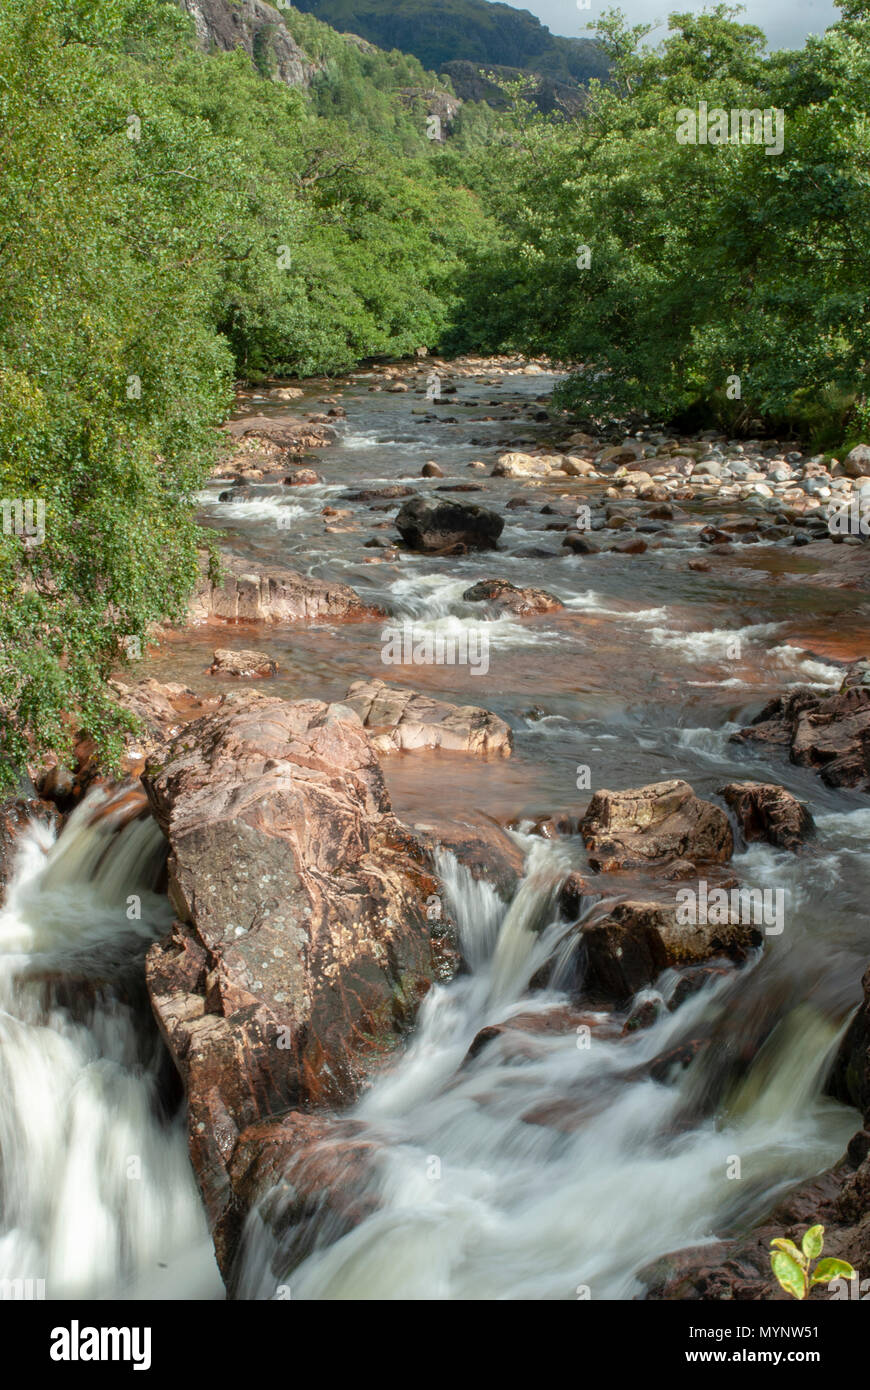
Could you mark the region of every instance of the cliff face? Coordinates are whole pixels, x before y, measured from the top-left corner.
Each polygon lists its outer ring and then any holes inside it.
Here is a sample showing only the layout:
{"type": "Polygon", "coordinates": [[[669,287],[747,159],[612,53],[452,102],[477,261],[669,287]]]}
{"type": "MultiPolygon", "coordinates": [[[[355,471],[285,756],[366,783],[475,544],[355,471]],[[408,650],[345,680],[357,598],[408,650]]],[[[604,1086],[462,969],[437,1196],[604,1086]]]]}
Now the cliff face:
{"type": "Polygon", "coordinates": [[[216,48],[228,51],[243,47],[263,76],[276,79],[294,87],[307,87],[315,67],[296,43],[285,26],[280,11],[260,0],[177,0],[194,20],[199,41],[204,48],[216,48]]]}

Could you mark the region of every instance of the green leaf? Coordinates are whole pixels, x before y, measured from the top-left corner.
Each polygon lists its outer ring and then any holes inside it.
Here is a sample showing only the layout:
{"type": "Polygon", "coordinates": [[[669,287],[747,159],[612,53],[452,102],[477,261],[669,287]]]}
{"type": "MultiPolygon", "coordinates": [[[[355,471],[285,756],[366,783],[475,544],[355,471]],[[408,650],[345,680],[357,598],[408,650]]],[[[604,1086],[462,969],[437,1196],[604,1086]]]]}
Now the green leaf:
{"type": "Polygon", "coordinates": [[[783,1238],[778,1238],[771,1241],[772,1246],[787,1253],[802,1267],[807,1266],[807,1261],[804,1255],[793,1241],[783,1238]]]}
{"type": "Polygon", "coordinates": [[[817,1258],[822,1252],[824,1240],[824,1226],[816,1225],[809,1228],[804,1234],[802,1242],[802,1249],[805,1256],[810,1260],[817,1258]]]}
{"type": "Polygon", "coordinates": [[[771,1257],[771,1266],[776,1277],[783,1289],[796,1299],[803,1300],[806,1296],[806,1290],[804,1272],[801,1266],[791,1255],[784,1251],[775,1251],[771,1257]]]}
{"type": "Polygon", "coordinates": [[[850,1280],[856,1277],[856,1272],[849,1263],[835,1258],[827,1258],[820,1261],[812,1275],[812,1285],[823,1283],[828,1284],[836,1278],[842,1278],[850,1280]]]}

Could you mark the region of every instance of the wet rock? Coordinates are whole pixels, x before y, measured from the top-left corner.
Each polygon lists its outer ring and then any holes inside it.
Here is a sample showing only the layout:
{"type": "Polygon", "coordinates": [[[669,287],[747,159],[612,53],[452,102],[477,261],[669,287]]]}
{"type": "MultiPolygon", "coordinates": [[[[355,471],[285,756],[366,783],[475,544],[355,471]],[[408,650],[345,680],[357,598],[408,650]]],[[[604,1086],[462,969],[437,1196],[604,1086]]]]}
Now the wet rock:
{"type": "Polygon", "coordinates": [[[334,1239],[346,1234],[375,1209],[377,1201],[371,1184],[379,1148],[362,1122],[341,1117],[292,1111],[278,1119],[254,1123],[243,1130],[236,1143],[229,1164],[230,1193],[213,1233],[216,1256],[231,1296],[238,1290],[235,1283],[247,1214],[255,1207],[277,1243],[273,1290],[262,1290],[265,1297],[277,1294],[287,1275],[310,1253],[318,1231],[327,1219],[334,1239]]]}
{"type": "Polygon", "coordinates": [[[392,1050],[431,984],[456,965],[448,942],[431,936],[425,904],[440,891],[421,845],[394,817],[375,753],[356,715],[345,707],[311,700],[288,702],[249,691],[226,696],[217,712],[187,726],[143,779],[153,811],[170,844],[169,893],[178,918],[171,935],[150,948],[146,970],[152,1007],[188,1094],[190,1152],[213,1225],[219,1220],[230,1198],[228,1165],[243,1129],[301,1104],[339,1105],[355,1097],[371,1069],[392,1050]]]}
{"type": "Polygon", "coordinates": [[[462,597],[465,602],[485,602],[502,611],[508,611],[517,616],[524,617],[555,611],[563,607],[562,602],[553,595],[545,591],[533,588],[520,588],[503,579],[488,579],[477,583],[463,593],[462,597]]]}
{"type": "Polygon", "coordinates": [[[787,749],[792,762],[813,768],[828,786],[870,790],[870,685],[864,685],[861,662],[850,669],[839,693],[823,696],[804,688],[792,691],[769,702],[748,727],[741,729],[731,736],[735,742],[758,742],[787,749]],[[854,683],[849,678],[853,674],[857,677],[854,683]]]}
{"type": "Polygon", "coordinates": [[[284,485],[293,487],[302,486],[309,486],[319,484],[324,480],[313,469],[299,468],[293,473],[287,476],[283,479],[284,485]]]}
{"type": "Polygon", "coordinates": [[[426,477],[444,478],[445,474],[438,464],[431,460],[423,465],[421,472],[421,476],[426,477]]]}
{"type": "Polygon", "coordinates": [[[213,654],[213,661],[208,674],[224,674],[242,678],[258,678],[274,676],[278,668],[276,662],[265,653],[247,650],[216,649],[213,654]]]}
{"type": "MultiPolygon", "coordinates": [[[[475,880],[489,882],[505,900],[510,900],[523,874],[525,857],[523,852],[503,829],[494,822],[485,821],[468,826],[455,824],[443,825],[414,824],[414,832],[431,852],[441,849],[451,852],[463,866],[469,870],[475,880]]],[[[440,901],[430,906],[430,914],[435,911],[435,921],[445,910],[440,901]]]]}
{"type": "Polygon", "coordinates": [[[586,532],[578,531],[568,531],[565,535],[562,542],[563,548],[570,550],[573,554],[592,555],[599,553],[599,546],[591,540],[586,532]]]}
{"type": "Polygon", "coordinates": [[[405,543],[412,549],[433,552],[440,552],[473,549],[494,549],[504,526],[503,519],[494,512],[474,504],[418,495],[404,504],[396,516],[396,526],[405,543]]]}
{"type": "Polygon", "coordinates": [[[740,963],[762,940],[758,927],[738,921],[739,913],[728,911],[728,921],[715,924],[711,922],[680,923],[676,904],[652,901],[624,901],[615,905],[609,915],[581,928],[581,941],[586,957],[586,970],[582,988],[596,998],[601,997],[618,1004],[654,982],[664,969],[703,963],[721,955],[740,963]]]}
{"type": "Polygon", "coordinates": [[[601,871],[658,865],[677,859],[689,859],[696,864],[725,862],[733,852],[733,837],[727,816],[720,808],[697,797],[688,783],[679,779],[617,792],[606,790],[596,792],[580,824],[592,868],[601,871]]]}
{"type": "Polygon", "coordinates": [[[839,1049],[837,1057],[826,1087],[827,1091],[845,1103],[855,1106],[870,1122],[870,967],[862,979],[863,1001],[851,1022],[839,1049]]]}
{"type": "Polygon", "coordinates": [[[253,570],[250,563],[232,557],[225,562],[225,572],[220,584],[215,586],[205,574],[189,606],[190,623],[246,621],[276,624],[320,621],[324,619],[351,621],[381,616],[378,611],[367,605],[349,585],[308,577],[296,571],[272,565],[259,565],[253,570]]]}
{"type": "Polygon", "coordinates": [[[647,543],[638,536],[633,536],[617,542],[607,548],[614,553],[630,555],[643,554],[647,549],[647,543]]]}
{"type": "Polygon", "coordinates": [[[721,787],[719,792],[733,812],[747,843],[762,840],[784,849],[797,850],[814,830],[814,822],[805,805],[779,785],[748,782],[734,782],[721,787]]]}
{"type": "Polygon", "coordinates": [[[469,753],[479,756],[510,756],[514,737],[508,725],[492,712],[477,706],[460,706],[437,700],[407,688],[392,686],[377,680],[358,680],[348,689],[345,704],[356,712],[365,727],[373,731],[372,746],[380,753],[436,748],[469,753]]]}
{"type": "Polygon", "coordinates": [[[569,873],[559,892],[558,899],[558,908],[561,917],[568,921],[576,921],[582,909],[584,898],[593,895],[593,890],[587,881],[579,871],[574,870],[569,873]]]}
{"type": "Polygon", "coordinates": [[[379,488],[361,489],[345,491],[339,495],[343,501],[368,502],[396,499],[414,496],[414,489],[401,485],[389,485],[379,488]]]}

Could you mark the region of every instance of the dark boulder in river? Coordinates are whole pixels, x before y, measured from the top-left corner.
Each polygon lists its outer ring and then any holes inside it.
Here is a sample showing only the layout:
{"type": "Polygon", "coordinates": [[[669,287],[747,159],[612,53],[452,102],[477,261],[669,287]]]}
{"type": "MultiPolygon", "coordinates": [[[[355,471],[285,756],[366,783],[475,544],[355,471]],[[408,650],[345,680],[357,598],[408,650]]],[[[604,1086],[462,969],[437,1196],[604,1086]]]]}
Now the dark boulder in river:
{"type": "Polygon", "coordinates": [[[504,520],[494,512],[474,504],[418,495],[405,503],[397,514],[396,525],[405,543],[412,549],[431,552],[460,551],[471,549],[494,549],[504,526],[504,520]]]}
{"type": "Polygon", "coordinates": [[[732,782],[720,788],[719,793],[733,811],[746,842],[762,840],[787,850],[796,850],[814,830],[814,822],[805,805],[779,785],[750,782],[732,782]]]}

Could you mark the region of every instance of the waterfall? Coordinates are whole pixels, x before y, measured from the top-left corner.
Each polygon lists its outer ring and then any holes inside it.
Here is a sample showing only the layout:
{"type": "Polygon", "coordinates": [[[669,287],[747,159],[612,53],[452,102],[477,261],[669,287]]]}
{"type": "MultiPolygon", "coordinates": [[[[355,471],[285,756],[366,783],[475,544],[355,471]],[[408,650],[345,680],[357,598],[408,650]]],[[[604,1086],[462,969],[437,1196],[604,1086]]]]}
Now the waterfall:
{"type": "Polygon", "coordinates": [[[728,1093],[717,1110],[696,1102],[709,1062],[703,1058],[664,1082],[649,1075],[652,1059],[717,1027],[739,1036],[739,997],[756,965],[717,979],[647,1029],[621,1036],[623,1017],[577,1007],[563,1031],[504,1030],[470,1056],[469,1047],[482,1028],[570,1006],[554,988],[529,992],[529,982],[548,957],[556,968],[565,957],[567,928],[554,911],[554,892],[569,867],[559,844],[530,840],[525,876],[509,907],[446,853],[438,866],[471,972],[431,991],[422,1007],[417,1033],[392,1070],[378,1077],[351,1114],[373,1149],[355,1226],[337,1221],[329,1208],[276,1236],[261,1209],[249,1218],[237,1293],[244,1298],[340,1299],[629,1299],[643,1290],[637,1272],[663,1252],[711,1240],[728,1227],[758,1219],[789,1184],[822,1170],[839,1156],[855,1127],[855,1114],[821,1095],[825,1066],[841,1030],[808,1004],[787,1011],[741,1079],[721,1080],[728,1093]]]}
{"type": "Polygon", "coordinates": [[[98,792],[77,809],[56,844],[44,827],[34,826],[23,839],[0,923],[0,1280],[29,1281],[48,1298],[197,1298],[222,1296],[195,1180],[187,1157],[184,1110],[171,1095],[173,1073],[153,1022],[144,988],[144,955],[150,941],[167,930],[172,918],[165,898],[152,890],[165,856],[165,841],[150,817],[119,828],[120,813],[98,792]]]}

